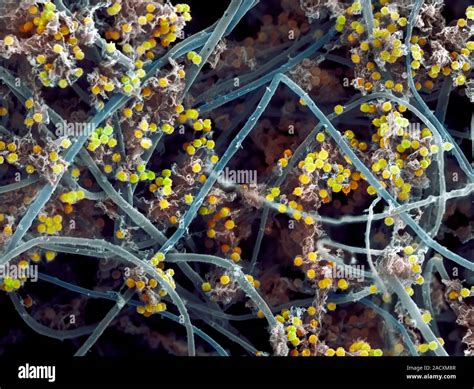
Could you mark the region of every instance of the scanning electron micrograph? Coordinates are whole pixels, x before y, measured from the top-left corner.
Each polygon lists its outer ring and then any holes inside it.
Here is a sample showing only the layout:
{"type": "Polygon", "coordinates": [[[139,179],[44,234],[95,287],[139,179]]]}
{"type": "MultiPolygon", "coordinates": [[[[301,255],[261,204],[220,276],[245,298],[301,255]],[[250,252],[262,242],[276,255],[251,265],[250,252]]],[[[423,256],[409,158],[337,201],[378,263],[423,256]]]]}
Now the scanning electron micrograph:
{"type": "Polygon", "coordinates": [[[25,356],[59,359],[72,356],[109,357],[201,356],[300,357],[474,356],[474,166],[474,8],[471,1],[413,0],[0,0],[0,357],[11,360],[25,356]]]}

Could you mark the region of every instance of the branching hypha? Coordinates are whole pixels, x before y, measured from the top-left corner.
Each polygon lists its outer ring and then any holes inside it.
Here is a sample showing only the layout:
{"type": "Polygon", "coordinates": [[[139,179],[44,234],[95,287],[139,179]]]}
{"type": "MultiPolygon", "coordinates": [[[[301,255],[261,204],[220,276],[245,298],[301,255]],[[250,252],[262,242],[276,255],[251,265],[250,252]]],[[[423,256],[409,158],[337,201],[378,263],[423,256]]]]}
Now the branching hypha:
{"type": "Polygon", "coordinates": [[[164,1],[119,0],[79,2],[38,0],[0,5],[0,223],[2,304],[14,309],[29,328],[52,342],[78,340],[77,357],[98,351],[112,329],[140,338],[140,346],[179,355],[288,355],[295,356],[472,355],[472,244],[473,138],[472,84],[474,8],[469,6],[462,17],[447,21],[441,1],[352,1],[228,0],[222,15],[208,26],[192,18],[190,5],[164,1]],[[469,107],[457,117],[454,105],[469,107]],[[241,26],[251,27],[242,39],[241,26]]]}

